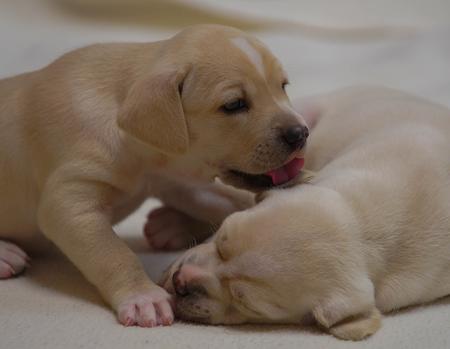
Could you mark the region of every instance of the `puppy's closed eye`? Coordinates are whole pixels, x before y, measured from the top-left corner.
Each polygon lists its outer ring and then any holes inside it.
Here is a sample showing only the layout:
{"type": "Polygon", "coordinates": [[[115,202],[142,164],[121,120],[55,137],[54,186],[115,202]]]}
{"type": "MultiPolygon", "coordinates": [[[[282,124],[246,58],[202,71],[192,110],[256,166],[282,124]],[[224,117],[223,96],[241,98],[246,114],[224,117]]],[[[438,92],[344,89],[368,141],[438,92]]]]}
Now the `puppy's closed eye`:
{"type": "Polygon", "coordinates": [[[221,243],[217,245],[217,253],[219,257],[222,261],[226,261],[228,258],[228,254],[226,253],[226,249],[224,247],[224,243],[221,243]]]}
{"type": "Polygon", "coordinates": [[[222,105],[220,109],[222,111],[227,114],[236,114],[244,112],[246,112],[249,110],[249,106],[247,101],[246,100],[242,98],[238,98],[238,99],[233,100],[222,105]]]}
{"type": "Polygon", "coordinates": [[[226,261],[230,259],[230,254],[231,256],[230,249],[230,245],[229,234],[226,230],[222,230],[217,234],[216,247],[217,254],[222,261],[226,261]]]}

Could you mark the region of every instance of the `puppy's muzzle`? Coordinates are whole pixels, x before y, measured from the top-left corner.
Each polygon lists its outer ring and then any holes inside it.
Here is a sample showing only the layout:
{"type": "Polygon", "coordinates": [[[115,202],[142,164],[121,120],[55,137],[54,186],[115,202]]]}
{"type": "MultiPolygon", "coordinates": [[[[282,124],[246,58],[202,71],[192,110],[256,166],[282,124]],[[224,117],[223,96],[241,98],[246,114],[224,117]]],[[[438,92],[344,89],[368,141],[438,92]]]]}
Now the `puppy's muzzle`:
{"type": "Polygon", "coordinates": [[[182,264],[178,269],[172,276],[172,285],[176,295],[178,299],[178,297],[205,295],[207,294],[206,290],[201,284],[201,282],[198,276],[198,270],[201,270],[196,266],[187,264],[189,265],[182,264]]]}

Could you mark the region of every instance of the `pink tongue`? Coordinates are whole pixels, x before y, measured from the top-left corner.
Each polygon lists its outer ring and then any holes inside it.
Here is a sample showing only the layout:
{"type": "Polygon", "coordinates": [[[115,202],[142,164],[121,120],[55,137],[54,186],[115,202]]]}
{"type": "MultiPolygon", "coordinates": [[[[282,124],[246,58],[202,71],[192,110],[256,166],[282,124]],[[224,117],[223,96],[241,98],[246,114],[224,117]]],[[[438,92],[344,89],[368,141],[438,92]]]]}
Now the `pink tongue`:
{"type": "Polygon", "coordinates": [[[294,158],[293,160],[281,167],[277,169],[268,172],[266,175],[270,176],[274,185],[277,185],[285,183],[297,176],[301,170],[304,164],[304,158],[294,158]]]}

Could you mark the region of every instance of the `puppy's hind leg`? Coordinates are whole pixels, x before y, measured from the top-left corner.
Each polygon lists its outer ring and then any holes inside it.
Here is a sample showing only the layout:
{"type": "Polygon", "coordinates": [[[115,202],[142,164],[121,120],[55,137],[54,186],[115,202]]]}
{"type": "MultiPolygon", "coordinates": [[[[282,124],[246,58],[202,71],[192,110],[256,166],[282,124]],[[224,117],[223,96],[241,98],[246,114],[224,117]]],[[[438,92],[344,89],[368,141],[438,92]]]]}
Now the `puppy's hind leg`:
{"type": "Polygon", "coordinates": [[[387,276],[379,286],[376,293],[376,300],[377,308],[385,313],[408,306],[428,302],[447,295],[450,289],[447,285],[447,290],[439,286],[445,285],[443,278],[432,277],[434,274],[432,269],[422,270],[416,268],[411,272],[400,272],[387,276]],[[434,281],[439,280],[438,283],[434,281]]]}
{"type": "Polygon", "coordinates": [[[211,235],[215,229],[214,224],[210,224],[196,219],[174,208],[167,206],[162,206],[152,211],[148,214],[144,229],[145,236],[150,246],[156,250],[177,250],[193,246],[201,242],[211,235]]]}
{"type": "Polygon", "coordinates": [[[29,264],[30,259],[26,253],[22,249],[16,245],[12,243],[0,240],[0,279],[4,279],[12,277],[22,272],[29,264]]]}

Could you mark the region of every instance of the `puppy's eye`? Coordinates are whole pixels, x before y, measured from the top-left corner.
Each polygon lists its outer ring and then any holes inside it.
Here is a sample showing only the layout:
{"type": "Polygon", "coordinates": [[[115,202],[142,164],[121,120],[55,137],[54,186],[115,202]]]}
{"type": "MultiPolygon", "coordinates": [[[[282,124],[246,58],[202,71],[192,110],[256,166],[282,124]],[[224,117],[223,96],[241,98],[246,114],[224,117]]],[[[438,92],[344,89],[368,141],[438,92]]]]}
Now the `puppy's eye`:
{"type": "Polygon", "coordinates": [[[234,114],[248,111],[249,108],[247,102],[243,99],[237,99],[230,102],[226,103],[220,108],[224,113],[229,114],[234,114]]]}
{"type": "Polygon", "coordinates": [[[284,91],[286,91],[286,86],[290,83],[287,81],[283,81],[281,86],[284,91]]]}

